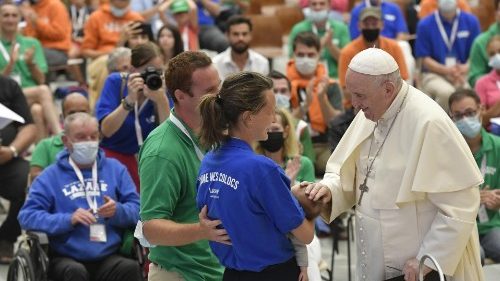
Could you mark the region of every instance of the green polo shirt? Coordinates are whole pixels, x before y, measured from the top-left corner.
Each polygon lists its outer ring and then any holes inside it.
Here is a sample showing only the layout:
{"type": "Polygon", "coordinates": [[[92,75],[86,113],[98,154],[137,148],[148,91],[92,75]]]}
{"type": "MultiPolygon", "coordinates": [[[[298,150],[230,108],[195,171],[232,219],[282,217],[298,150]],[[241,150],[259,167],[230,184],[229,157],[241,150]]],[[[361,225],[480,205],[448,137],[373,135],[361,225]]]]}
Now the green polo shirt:
{"type": "MultiPolygon", "coordinates": [[[[11,75],[19,75],[21,79],[21,87],[24,88],[36,86],[38,85],[32,76],[31,72],[28,67],[24,59],[24,53],[29,49],[33,47],[34,48],[33,61],[38,67],[42,73],[47,73],[48,68],[41,44],[37,39],[30,37],[26,37],[18,34],[16,37],[16,41],[19,45],[19,56],[17,60],[11,73],[11,75]]],[[[0,45],[1,43],[9,55],[11,54],[12,42],[9,42],[3,39],[0,39],[0,45]]],[[[4,70],[8,63],[4,54],[0,51],[0,70],[4,70]]]]}
{"type": "MultiPolygon", "coordinates": [[[[332,40],[335,45],[341,49],[351,41],[349,33],[348,28],[344,23],[330,19],[329,18],[328,23],[330,27],[333,32],[332,40]]],[[[295,38],[299,33],[307,31],[313,31],[313,26],[312,22],[308,20],[304,20],[304,21],[297,23],[292,29],[290,33],[288,41],[289,43],[289,52],[290,58],[293,54],[293,42],[295,38]]],[[[321,59],[327,61],[327,65],[330,78],[338,78],[338,67],[337,60],[334,59],[326,48],[323,48],[321,55],[321,59]]],[[[321,38],[325,34],[326,30],[318,30],[318,36],[321,38]]]]}
{"type": "MultiPolygon", "coordinates": [[[[487,132],[486,130],[482,129],[481,133],[482,137],[482,144],[480,150],[474,154],[476,162],[482,173],[484,173],[484,186],[488,185],[492,189],[500,189],[500,138],[487,132]],[[486,167],[482,167],[483,157],[486,157],[486,167]]],[[[487,234],[491,229],[500,227],[500,214],[499,210],[490,210],[486,209],[489,217],[489,221],[485,223],[478,223],[478,231],[480,235],[487,234]]]]}
{"type": "MultiPolygon", "coordinates": [[[[199,211],[196,206],[196,184],[200,163],[191,140],[175,125],[168,119],[149,134],[139,153],[139,173],[141,185],[140,202],[140,214],[142,222],[154,219],[167,219],[179,223],[197,223],[199,211]]],[[[196,281],[209,280],[222,280],[223,268],[211,251],[208,241],[204,240],[178,247],[168,246],[158,246],[150,249],[149,259],[168,271],[175,271],[182,275],[185,280],[196,281]]],[[[198,139],[185,123],[183,123],[193,140],[198,144],[198,139]]],[[[175,110],[170,113],[175,115],[175,110]]]]}
{"type": "Polygon", "coordinates": [[[40,167],[44,169],[48,166],[56,162],[56,156],[60,151],[64,149],[64,145],[61,138],[62,134],[56,135],[42,140],[36,145],[31,157],[30,166],[36,166],[40,167]]]}

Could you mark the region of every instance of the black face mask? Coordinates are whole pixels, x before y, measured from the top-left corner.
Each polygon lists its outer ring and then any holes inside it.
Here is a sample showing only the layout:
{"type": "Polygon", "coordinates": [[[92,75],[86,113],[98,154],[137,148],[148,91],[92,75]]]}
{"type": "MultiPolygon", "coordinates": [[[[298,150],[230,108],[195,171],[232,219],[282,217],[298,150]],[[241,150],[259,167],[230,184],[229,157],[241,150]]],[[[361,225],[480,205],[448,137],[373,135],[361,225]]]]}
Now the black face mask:
{"type": "Polygon", "coordinates": [[[264,150],[271,152],[276,152],[280,150],[283,146],[284,145],[284,141],[283,132],[268,132],[268,139],[265,141],[260,141],[260,144],[264,150]]]}
{"type": "Polygon", "coordinates": [[[378,29],[362,29],[362,34],[366,41],[370,42],[374,42],[378,38],[380,33],[380,29],[376,28],[378,29]]]}

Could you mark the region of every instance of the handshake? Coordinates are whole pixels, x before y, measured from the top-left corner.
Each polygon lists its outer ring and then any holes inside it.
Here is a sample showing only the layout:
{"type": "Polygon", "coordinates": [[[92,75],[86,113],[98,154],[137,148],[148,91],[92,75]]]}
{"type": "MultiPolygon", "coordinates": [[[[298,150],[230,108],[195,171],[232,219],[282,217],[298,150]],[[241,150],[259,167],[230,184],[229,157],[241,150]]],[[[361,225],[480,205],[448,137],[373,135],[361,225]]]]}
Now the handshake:
{"type": "Polygon", "coordinates": [[[324,184],[316,183],[302,182],[302,183],[292,186],[291,190],[293,195],[295,196],[302,207],[304,211],[305,216],[308,220],[312,220],[321,214],[324,205],[331,201],[331,193],[329,189],[324,184]]]}

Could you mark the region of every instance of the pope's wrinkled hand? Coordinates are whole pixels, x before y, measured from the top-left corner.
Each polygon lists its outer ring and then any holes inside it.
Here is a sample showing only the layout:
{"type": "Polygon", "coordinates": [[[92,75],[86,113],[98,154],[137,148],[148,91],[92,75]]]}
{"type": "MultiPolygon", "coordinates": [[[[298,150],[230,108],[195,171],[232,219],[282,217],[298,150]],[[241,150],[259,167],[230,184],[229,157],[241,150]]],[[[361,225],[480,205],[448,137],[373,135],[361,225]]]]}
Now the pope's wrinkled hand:
{"type": "Polygon", "coordinates": [[[322,200],[323,203],[329,203],[331,200],[331,192],[329,188],[325,185],[321,183],[320,183],[301,182],[301,186],[305,186],[306,189],[305,192],[309,197],[309,199],[315,201],[322,200]]]}
{"type": "MultiPolygon", "coordinates": [[[[419,261],[415,258],[414,258],[407,261],[404,266],[403,271],[405,281],[416,281],[418,280],[419,268],[419,261]]],[[[424,264],[423,269],[424,276],[428,274],[428,273],[432,271],[432,269],[424,264]]]]}

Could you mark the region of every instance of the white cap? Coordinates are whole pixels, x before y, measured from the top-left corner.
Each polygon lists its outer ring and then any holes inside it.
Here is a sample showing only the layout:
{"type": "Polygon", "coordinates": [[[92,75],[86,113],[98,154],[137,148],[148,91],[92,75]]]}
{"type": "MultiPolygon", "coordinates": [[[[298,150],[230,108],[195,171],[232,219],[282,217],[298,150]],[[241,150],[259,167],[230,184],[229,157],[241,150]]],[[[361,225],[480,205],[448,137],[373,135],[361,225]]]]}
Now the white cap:
{"type": "Polygon", "coordinates": [[[389,74],[395,72],[399,67],[394,58],[390,54],[385,51],[381,49],[375,48],[369,48],[360,52],[353,57],[349,64],[348,68],[356,72],[363,74],[372,75],[376,76],[377,75],[389,74]]]}

